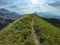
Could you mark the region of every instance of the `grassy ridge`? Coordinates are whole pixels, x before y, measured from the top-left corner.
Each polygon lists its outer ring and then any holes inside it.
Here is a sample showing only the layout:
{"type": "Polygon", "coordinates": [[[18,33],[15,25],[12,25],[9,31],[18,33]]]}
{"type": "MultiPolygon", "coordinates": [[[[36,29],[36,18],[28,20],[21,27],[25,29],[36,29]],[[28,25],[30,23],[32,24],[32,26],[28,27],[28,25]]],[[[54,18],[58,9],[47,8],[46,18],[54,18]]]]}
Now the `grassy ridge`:
{"type": "Polygon", "coordinates": [[[36,15],[32,14],[28,14],[24,16],[16,21],[9,25],[4,29],[0,32],[0,45],[35,45],[35,43],[33,39],[34,39],[33,35],[32,34],[32,29],[31,26],[32,28],[31,24],[33,18],[34,20],[34,27],[36,35],[37,36],[39,41],[40,41],[41,45],[60,45],[59,41],[60,43],[60,30],[47,22],[42,19],[36,15]]]}
{"type": "Polygon", "coordinates": [[[36,32],[35,33],[37,34],[38,38],[42,44],[43,45],[60,45],[60,29],[59,29],[52,25],[47,22],[45,22],[45,21],[41,19],[36,17],[35,19],[34,26],[36,32]],[[36,18],[37,18],[37,19],[36,20],[36,18]]]}
{"type": "Polygon", "coordinates": [[[33,39],[32,32],[30,24],[31,24],[31,18],[28,19],[28,17],[26,18],[24,17],[20,19],[7,27],[3,30],[1,31],[0,36],[0,45],[9,45],[7,44],[12,45],[29,45],[27,44],[31,45],[35,45],[33,39]],[[26,21],[26,19],[27,19],[27,20],[26,21]]]}

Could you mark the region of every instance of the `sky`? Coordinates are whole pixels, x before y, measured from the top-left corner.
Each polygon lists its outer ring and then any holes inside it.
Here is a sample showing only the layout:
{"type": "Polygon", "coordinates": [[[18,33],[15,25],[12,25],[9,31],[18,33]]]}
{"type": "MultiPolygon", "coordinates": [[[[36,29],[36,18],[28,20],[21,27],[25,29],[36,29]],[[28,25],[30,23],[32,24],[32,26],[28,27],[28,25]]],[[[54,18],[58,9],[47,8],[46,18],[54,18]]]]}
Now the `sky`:
{"type": "Polygon", "coordinates": [[[0,0],[0,8],[4,8],[9,10],[12,11],[22,14],[32,13],[37,12],[52,12],[58,14],[60,14],[60,0],[0,0]]]}

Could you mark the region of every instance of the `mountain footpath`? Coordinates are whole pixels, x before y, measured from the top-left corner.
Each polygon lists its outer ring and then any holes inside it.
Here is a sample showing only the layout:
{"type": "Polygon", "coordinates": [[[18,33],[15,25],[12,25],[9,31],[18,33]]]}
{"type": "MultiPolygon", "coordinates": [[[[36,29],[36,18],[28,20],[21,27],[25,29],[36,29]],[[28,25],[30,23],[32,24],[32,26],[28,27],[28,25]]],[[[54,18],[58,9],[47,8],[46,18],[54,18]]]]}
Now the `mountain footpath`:
{"type": "Polygon", "coordinates": [[[35,33],[34,24],[34,20],[33,18],[31,23],[32,27],[32,33],[34,37],[35,45],[40,45],[40,43],[38,39],[36,34],[35,33]]]}

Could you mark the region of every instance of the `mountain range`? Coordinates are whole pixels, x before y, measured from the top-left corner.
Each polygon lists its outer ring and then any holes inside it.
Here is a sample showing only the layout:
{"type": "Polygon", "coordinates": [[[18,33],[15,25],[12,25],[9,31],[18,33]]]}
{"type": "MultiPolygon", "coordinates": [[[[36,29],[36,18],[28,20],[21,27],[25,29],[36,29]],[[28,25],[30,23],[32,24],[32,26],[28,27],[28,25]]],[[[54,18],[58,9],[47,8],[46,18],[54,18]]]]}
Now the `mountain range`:
{"type": "Polygon", "coordinates": [[[49,12],[37,12],[33,13],[36,14],[42,17],[47,18],[51,18],[60,19],[60,16],[57,14],[56,14],[49,12]]]}
{"type": "Polygon", "coordinates": [[[0,10],[0,17],[4,17],[3,16],[6,18],[11,18],[15,19],[21,16],[19,15],[21,14],[15,13],[17,12],[12,12],[6,9],[2,8],[0,10]]]}
{"type": "Polygon", "coordinates": [[[3,8],[1,9],[0,10],[0,29],[4,28],[5,26],[17,19],[21,17],[21,15],[15,12],[11,12],[8,10],[3,8]]]}

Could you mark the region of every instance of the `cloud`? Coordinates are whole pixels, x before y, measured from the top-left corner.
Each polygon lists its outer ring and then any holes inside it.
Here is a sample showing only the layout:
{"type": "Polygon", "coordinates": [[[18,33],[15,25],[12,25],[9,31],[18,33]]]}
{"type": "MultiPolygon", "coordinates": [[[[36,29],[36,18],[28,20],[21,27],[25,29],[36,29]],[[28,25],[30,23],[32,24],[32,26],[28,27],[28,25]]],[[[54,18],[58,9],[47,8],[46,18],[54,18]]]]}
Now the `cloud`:
{"type": "Polygon", "coordinates": [[[60,1],[56,1],[48,3],[48,5],[57,7],[60,6],[60,1]]]}
{"type": "Polygon", "coordinates": [[[37,12],[35,11],[40,12],[48,11],[52,11],[55,12],[53,11],[60,12],[57,10],[60,10],[60,6],[59,8],[60,3],[59,0],[37,0],[37,3],[35,0],[31,1],[33,0],[0,0],[0,8],[5,8],[10,10],[11,11],[15,11],[21,13],[28,13],[37,12]],[[35,1],[35,2],[34,3],[34,1],[35,1]],[[57,6],[58,6],[58,7],[57,8],[57,6]]]}
{"type": "Polygon", "coordinates": [[[0,0],[0,5],[10,5],[14,3],[12,0],[0,0]]]}

